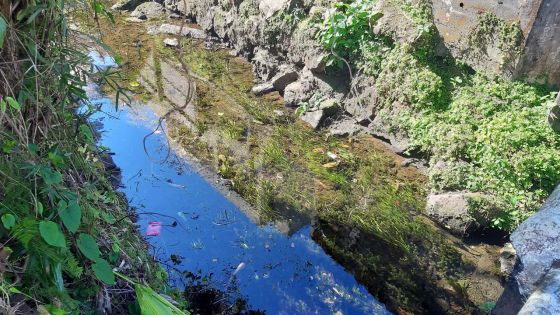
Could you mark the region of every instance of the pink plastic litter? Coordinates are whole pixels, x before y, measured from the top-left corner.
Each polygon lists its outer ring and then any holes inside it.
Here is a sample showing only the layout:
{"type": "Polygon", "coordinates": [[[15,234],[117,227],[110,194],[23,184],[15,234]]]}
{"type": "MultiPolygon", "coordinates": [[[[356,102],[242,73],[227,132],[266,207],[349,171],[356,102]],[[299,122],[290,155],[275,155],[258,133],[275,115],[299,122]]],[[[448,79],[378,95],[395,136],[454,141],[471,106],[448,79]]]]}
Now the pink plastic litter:
{"type": "Polygon", "coordinates": [[[158,236],[161,232],[162,222],[154,221],[152,221],[148,223],[147,234],[149,236],[158,236]]]}

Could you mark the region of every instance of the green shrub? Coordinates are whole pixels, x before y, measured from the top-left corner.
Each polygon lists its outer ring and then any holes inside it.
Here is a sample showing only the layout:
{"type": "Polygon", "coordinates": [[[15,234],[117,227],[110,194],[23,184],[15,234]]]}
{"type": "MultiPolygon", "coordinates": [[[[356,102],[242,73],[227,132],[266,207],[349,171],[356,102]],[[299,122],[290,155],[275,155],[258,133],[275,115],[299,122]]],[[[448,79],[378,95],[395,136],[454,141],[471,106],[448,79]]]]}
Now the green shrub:
{"type": "Polygon", "coordinates": [[[382,13],[375,11],[374,6],[377,0],[357,0],[350,3],[340,1],[334,3],[332,7],[327,13],[326,17],[318,27],[317,37],[327,50],[331,51],[334,54],[330,56],[329,65],[335,62],[342,66],[341,58],[348,59],[360,56],[362,42],[363,43],[373,39],[372,25],[382,16],[382,13]]]}

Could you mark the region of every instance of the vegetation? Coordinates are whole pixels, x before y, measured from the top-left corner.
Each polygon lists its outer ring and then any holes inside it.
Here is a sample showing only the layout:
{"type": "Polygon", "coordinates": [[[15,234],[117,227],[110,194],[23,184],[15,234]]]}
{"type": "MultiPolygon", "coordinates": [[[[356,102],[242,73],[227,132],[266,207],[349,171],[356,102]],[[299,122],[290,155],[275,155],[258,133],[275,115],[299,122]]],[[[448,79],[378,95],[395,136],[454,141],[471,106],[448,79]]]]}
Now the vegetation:
{"type": "MultiPolygon", "coordinates": [[[[490,214],[493,226],[510,232],[538,208],[560,180],[560,138],[544,121],[555,95],[545,88],[521,82],[512,82],[475,73],[450,56],[438,57],[434,52],[437,41],[432,19],[424,1],[413,4],[407,0],[395,6],[414,21],[423,39],[412,42],[397,42],[388,38],[391,34],[373,35],[368,21],[354,18],[371,16],[371,0],[357,0],[350,3],[340,2],[334,4],[334,11],[319,26],[319,39],[327,49],[335,49],[335,56],[346,57],[353,68],[374,76],[383,107],[387,108],[398,102],[406,105],[404,110],[386,117],[394,131],[404,133],[411,141],[410,152],[419,152],[430,159],[430,186],[433,191],[466,190],[485,193],[494,197],[498,211],[490,214]],[[333,19],[339,21],[353,20],[353,23],[332,23],[333,19]],[[341,44],[341,37],[345,42],[361,44],[352,46],[341,44]]],[[[519,52],[520,34],[517,25],[510,25],[490,14],[483,14],[470,40],[480,43],[497,32],[500,48],[507,52],[519,52]]]]}
{"type": "MultiPolygon", "coordinates": [[[[148,284],[158,290],[166,288],[167,275],[147,253],[147,246],[136,230],[124,198],[115,192],[110,180],[112,175],[106,170],[110,160],[104,149],[96,147],[95,132],[88,124],[88,116],[97,110],[88,102],[85,90],[87,80],[98,80],[116,88],[117,102],[123,91],[115,85],[113,72],[109,70],[90,71],[88,52],[76,49],[76,41],[83,40],[84,36],[71,36],[66,15],[77,9],[95,20],[103,16],[113,18],[100,2],[25,1],[9,7],[0,6],[0,53],[2,61],[0,69],[0,215],[2,223],[0,227],[0,312],[4,314],[24,313],[59,314],[89,314],[105,312],[143,314],[184,314],[144,284],[148,284]],[[115,277],[113,268],[128,276],[115,277]]],[[[96,45],[91,41],[79,46],[96,45]]]]}

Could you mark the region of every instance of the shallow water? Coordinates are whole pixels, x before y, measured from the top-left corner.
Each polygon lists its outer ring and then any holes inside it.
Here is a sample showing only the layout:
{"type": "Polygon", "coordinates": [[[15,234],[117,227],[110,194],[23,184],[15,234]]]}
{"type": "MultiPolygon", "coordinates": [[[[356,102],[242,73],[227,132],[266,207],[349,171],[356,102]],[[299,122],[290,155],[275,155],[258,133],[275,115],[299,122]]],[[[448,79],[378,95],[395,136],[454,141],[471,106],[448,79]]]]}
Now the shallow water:
{"type": "MultiPolygon", "coordinates": [[[[114,153],[114,161],[122,171],[122,189],[131,204],[139,213],[138,225],[145,236],[149,222],[158,221],[163,225],[160,235],[147,237],[154,250],[154,254],[162,261],[174,265],[173,269],[209,275],[211,285],[219,290],[233,292],[247,300],[251,309],[265,310],[267,314],[388,314],[387,310],[349,273],[329,256],[311,239],[311,229],[308,225],[290,236],[283,234],[272,225],[260,226],[255,223],[202,176],[184,159],[171,150],[168,161],[161,163],[168,151],[164,133],[158,133],[147,140],[149,156],[144,150],[142,140],[156,125],[158,118],[148,105],[138,103],[116,111],[113,100],[100,94],[97,86],[89,85],[89,95],[92,103],[101,106],[102,111],[91,118],[103,123],[100,145],[107,147],[114,153]],[[170,260],[171,255],[178,257],[173,264],[170,260]]],[[[98,65],[110,65],[111,60],[91,55],[98,65]]]]}

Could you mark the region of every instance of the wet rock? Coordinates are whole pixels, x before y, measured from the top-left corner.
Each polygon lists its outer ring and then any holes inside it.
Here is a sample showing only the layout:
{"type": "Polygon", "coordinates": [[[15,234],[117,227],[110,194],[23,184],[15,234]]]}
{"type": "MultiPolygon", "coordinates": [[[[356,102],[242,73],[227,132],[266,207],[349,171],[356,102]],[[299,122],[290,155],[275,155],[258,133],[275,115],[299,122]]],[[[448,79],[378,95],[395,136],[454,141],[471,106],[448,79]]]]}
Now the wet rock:
{"type": "Polygon", "coordinates": [[[518,315],[537,315],[560,314],[560,269],[552,269],[543,277],[538,288],[528,299],[521,310],[519,311],[518,315]]]}
{"type": "Polygon", "coordinates": [[[516,252],[511,243],[506,243],[503,248],[500,249],[499,253],[500,271],[503,277],[507,277],[511,274],[514,269],[516,261],[516,252]]]}
{"type": "Polygon", "coordinates": [[[111,7],[112,10],[119,11],[130,11],[134,10],[137,6],[146,1],[144,0],[122,0],[120,1],[119,1],[111,7]]]}
{"type": "Polygon", "coordinates": [[[346,119],[338,120],[329,125],[328,130],[331,135],[342,137],[348,137],[353,136],[359,133],[365,129],[356,123],[353,119],[349,118],[344,118],[346,119]]]}
{"type": "Polygon", "coordinates": [[[486,195],[478,193],[462,192],[450,192],[438,194],[430,194],[427,199],[426,214],[454,234],[458,236],[464,236],[476,229],[486,225],[486,222],[480,222],[484,219],[479,215],[477,207],[483,202],[492,203],[492,198],[486,195]]]}
{"type": "Polygon", "coordinates": [[[275,90],[273,84],[268,82],[260,84],[259,84],[255,86],[251,89],[251,91],[254,95],[259,96],[272,92],[275,90]]]}
{"type": "Polygon", "coordinates": [[[164,6],[159,3],[155,2],[144,2],[136,7],[134,11],[130,14],[131,17],[135,17],[141,19],[152,18],[160,16],[162,16],[165,12],[164,6]]]}
{"type": "Polygon", "coordinates": [[[274,89],[278,91],[283,92],[289,84],[294,82],[299,79],[298,78],[298,72],[294,69],[287,66],[283,66],[279,69],[279,73],[273,77],[270,83],[273,85],[274,89]]]}
{"type": "Polygon", "coordinates": [[[178,47],[179,45],[179,41],[175,38],[165,38],[163,41],[164,45],[168,47],[178,47]]]}
{"type": "Polygon", "coordinates": [[[338,112],[339,106],[338,100],[333,99],[329,99],[321,103],[321,105],[317,109],[309,111],[304,113],[300,118],[308,124],[315,129],[319,128],[321,125],[327,118],[332,116],[338,112]]]}
{"type": "Polygon", "coordinates": [[[197,39],[205,39],[206,35],[204,31],[184,25],[183,26],[170,24],[163,24],[157,28],[150,31],[151,34],[157,34],[162,33],[160,34],[180,35],[197,39]]]}
{"type": "Polygon", "coordinates": [[[516,251],[519,263],[519,269],[515,271],[514,276],[519,286],[519,291],[523,296],[527,297],[537,289],[538,283],[552,267],[556,266],[560,260],[560,189],[558,186],[545,203],[537,213],[522,223],[516,231],[510,237],[512,244],[516,251]]]}

